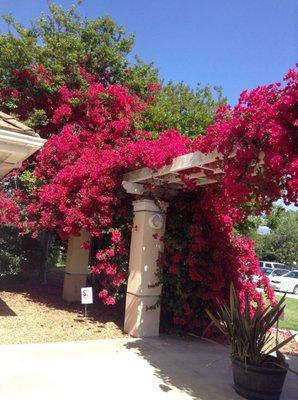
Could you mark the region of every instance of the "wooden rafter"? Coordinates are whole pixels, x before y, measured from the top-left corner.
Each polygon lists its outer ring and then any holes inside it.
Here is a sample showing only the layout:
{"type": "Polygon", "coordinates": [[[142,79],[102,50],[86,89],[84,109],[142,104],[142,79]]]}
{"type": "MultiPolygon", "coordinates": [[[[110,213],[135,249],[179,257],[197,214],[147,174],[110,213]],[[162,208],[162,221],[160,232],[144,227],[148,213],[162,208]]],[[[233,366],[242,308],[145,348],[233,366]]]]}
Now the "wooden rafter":
{"type": "Polygon", "coordinates": [[[158,185],[168,185],[178,187],[182,187],[183,183],[181,179],[181,173],[189,171],[189,179],[195,180],[197,185],[200,186],[216,182],[218,181],[214,177],[209,178],[205,175],[207,171],[211,172],[214,176],[216,175],[220,176],[223,172],[218,166],[218,161],[222,159],[222,155],[216,152],[205,154],[198,151],[197,152],[189,153],[175,158],[170,165],[167,165],[155,171],[149,168],[143,168],[132,171],[124,175],[122,185],[128,193],[137,194],[143,194],[145,191],[144,184],[153,182],[158,185]]]}

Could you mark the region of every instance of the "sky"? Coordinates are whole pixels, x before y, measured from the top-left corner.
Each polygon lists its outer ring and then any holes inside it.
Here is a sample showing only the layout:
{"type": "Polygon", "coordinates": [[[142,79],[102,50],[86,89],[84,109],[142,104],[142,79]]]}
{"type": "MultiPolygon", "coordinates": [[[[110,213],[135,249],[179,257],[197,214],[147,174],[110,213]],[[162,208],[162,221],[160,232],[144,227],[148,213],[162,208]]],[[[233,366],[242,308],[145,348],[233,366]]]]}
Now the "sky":
{"type": "MultiPolygon", "coordinates": [[[[298,60],[298,0],[120,0],[84,0],[79,9],[81,14],[91,18],[107,15],[126,28],[128,32],[136,34],[136,42],[134,52],[147,62],[153,62],[160,70],[161,77],[166,81],[183,81],[195,89],[197,83],[221,86],[230,104],[234,105],[241,91],[281,80],[288,69],[293,68],[298,60]]],[[[0,0],[0,14],[12,14],[19,22],[28,25],[32,19],[47,11],[47,0],[0,0]]],[[[56,3],[68,8],[75,0],[56,0],[56,3]]],[[[7,25],[0,21],[0,33],[7,32],[7,25]]]]}

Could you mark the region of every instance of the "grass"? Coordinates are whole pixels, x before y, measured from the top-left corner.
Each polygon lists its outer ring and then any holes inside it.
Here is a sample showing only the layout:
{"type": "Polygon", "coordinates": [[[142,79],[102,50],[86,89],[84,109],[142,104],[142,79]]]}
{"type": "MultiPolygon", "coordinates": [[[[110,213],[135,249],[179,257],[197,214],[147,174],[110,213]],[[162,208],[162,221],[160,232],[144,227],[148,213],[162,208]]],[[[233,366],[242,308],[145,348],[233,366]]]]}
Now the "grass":
{"type": "MultiPolygon", "coordinates": [[[[286,329],[298,331],[298,299],[290,298],[286,298],[286,304],[285,311],[284,320],[280,320],[279,325],[280,329],[286,329]]],[[[277,299],[279,300],[282,296],[283,295],[276,295],[277,299]]]]}

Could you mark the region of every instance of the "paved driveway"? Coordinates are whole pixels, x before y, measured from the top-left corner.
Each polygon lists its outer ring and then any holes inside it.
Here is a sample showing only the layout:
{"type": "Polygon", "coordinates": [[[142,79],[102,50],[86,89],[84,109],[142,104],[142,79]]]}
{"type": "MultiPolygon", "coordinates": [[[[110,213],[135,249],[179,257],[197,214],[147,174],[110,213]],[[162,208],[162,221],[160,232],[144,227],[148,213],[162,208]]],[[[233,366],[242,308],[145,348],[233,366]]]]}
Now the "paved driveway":
{"type": "MultiPolygon", "coordinates": [[[[181,400],[193,399],[210,400],[228,400],[241,399],[234,391],[231,384],[232,380],[227,349],[216,344],[194,340],[169,337],[134,339],[111,339],[93,341],[0,346],[0,400],[23,400],[102,399],[111,400],[115,399],[144,400],[174,399],[181,400]]],[[[297,376],[288,373],[282,399],[292,400],[297,399],[298,385],[297,376]]],[[[298,358],[291,358],[290,363],[293,368],[298,369],[298,358]]]]}

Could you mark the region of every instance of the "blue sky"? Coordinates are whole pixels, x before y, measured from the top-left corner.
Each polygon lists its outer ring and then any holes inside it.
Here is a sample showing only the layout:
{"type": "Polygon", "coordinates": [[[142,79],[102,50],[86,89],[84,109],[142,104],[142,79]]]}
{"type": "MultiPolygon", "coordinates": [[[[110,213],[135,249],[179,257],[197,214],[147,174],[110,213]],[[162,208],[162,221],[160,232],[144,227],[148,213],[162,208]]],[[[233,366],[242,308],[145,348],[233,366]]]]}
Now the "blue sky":
{"type": "MultiPolygon", "coordinates": [[[[164,80],[184,81],[194,88],[198,81],[203,84],[220,85],[231,104],[235,104],[240,93],[244,89],[281,80],[285,72],[298,61],[298,0],[292,0],[134,0],[85,0],[80,8],[81,13],[91,18],[104,15],[109,15],[130,32],[136,34],[135,52],[146,61],[154,61],[164,80]]],[[[0,0],[0,14],[12,13],[21,22],[25,24],[47,9],[47,0],[0,0]]],[[[73,0],[56,0],[58,4],[68,7],[72,4],[73,0]]],[[[1,21],[0,26],[1,32],[5,32],[7,28],[1,21]]]]}

